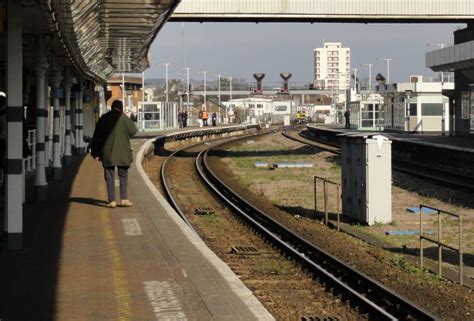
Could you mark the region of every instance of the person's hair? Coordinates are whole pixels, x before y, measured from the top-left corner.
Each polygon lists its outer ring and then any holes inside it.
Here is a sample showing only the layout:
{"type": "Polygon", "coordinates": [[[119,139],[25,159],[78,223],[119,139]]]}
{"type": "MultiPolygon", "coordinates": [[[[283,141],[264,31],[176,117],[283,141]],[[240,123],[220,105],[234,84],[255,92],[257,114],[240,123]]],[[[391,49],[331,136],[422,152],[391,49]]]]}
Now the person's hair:
{"type": "Polygon", "coordinates": [[[113,102],[111,108],[114,109],[118,110],[122,112],[123,112],[123,104],[120,100],[116,100],[114,101],[113,102]]]}

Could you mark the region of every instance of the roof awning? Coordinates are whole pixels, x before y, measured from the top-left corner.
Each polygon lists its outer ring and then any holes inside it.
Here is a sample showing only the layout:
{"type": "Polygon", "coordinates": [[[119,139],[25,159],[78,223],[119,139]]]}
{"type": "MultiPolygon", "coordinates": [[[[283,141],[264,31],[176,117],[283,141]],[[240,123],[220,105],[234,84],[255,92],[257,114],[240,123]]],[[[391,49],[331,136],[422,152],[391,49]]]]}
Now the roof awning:
{"type": "Polygon", "coordinates": [[[181,0],[119,0],[81,1],[41,0],[41,5],[51,28],[57,35],[77,68],[87,76],[101,82],[105,82],[114,72],[141,72],[149,66],[147,55],[152,42],[175,8],[181,0]]]}

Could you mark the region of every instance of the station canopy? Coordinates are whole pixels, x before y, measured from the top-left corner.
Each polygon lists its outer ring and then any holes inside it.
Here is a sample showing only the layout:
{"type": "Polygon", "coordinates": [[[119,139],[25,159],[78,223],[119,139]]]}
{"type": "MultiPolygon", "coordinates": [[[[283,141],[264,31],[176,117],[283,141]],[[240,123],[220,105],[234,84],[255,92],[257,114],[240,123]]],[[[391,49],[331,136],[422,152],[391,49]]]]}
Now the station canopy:
{"type": "Polygon", "coordinates": [[[39,0],[40,5],[51,31],[55,33],[75,66],[88,77],[104,83],[114,72],[141,72],[149,66],[148,53],[152,41],[181,0],[67,0],[39,0]]]}

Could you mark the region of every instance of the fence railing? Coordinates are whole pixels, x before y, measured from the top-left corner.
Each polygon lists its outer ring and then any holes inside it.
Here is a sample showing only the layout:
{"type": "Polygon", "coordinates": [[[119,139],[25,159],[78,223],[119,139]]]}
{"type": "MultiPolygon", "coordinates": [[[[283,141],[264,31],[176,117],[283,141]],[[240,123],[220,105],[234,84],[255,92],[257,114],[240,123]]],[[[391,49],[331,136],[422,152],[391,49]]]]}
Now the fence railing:
{"type": "Polygon", "coordinates": [[[463,256],[462,227],[462,219],[461,215],[449,212],[439,209],[428,206],[422,204],[419,208],[420,208],[419,222],[420,258],[420,266],[423,270],[423,259],[424,255],[423,240],[426,240],[438,246],[438,275],[441,279],[442,275],[442,253],[444,247],[458,253],[459,257],[459,281],[462,286],[463,284],[463,256]],[[456,248],[447,244],[443,242],[442,231],[442,215],[445,215],[457,218],[458,220],[458,228],[459,246],[460,247],[456,248]],[[422,213],[423,208],[432,210],[437,212],[437,221],[438,225],[437,227],[438,235],[437,240],[431,238],[423,234],[422,221],[422,213]]]}
{"type": "Polygon", "coordinates": [[[314,176],[314,200],[315,214],[317,215],[318,211],[317,190],[318,192],[317,186],[318,181],[322,182],[323,188],[323,192],[324,218],[324,222],[327,227],[329,220],[328,202],[329,194],[329,186],[334,186],[336,189],[335,197],[336,203],[337,230],[339,231],[340,229],[341,202],[341,187],[340,183],[334,182],[322,177],[314,176]]]}

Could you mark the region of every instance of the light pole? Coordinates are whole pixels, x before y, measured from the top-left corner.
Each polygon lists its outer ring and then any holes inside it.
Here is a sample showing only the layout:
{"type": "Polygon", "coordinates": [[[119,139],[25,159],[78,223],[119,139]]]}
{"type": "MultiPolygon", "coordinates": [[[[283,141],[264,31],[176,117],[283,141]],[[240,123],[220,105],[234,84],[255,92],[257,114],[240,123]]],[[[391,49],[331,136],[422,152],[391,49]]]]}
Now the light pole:
{"type": "Polygon", "coordinates": [[[354,89],[357,94],[357,70],[359,69],[355,68],[351,70],[355,71],[354,72],[354,89]]]}
{"type": "Polygon", "coordinates": [[[233,78],[232,77],[228,77],[229,79],[230,86],[229,84],[230,88],[230,100],[232,100],[232,80],[233,78]]]}
{"type": "Polygon", "coordinates": [[[368,67],[369,69],[369,92],[371,92],[372,88],[372,78],[371,80],[372,74],[372,68],[373,64],[363,64],[363,65],[368,67]]]}
{"type": "Polygon", "coordinates": [[[221,104],[221,75],[219,74],[215,76],[219,77],[218,78],[218,103],[220,107],[221,104]]]}
{"type": "Polygon", "coordinates": [[[125,79],[124,73],[122,73],[122,101],[124,106],[122,107],[125,107],[125,81],[124,77],[125,79]]]}
{"type": "Polygon", "coordinates": [[[390,58],[379,58],[376,60],[381,61],[386,61],[387,65],[387,77],[386,84],[389,84],[390,82],[390,61],[394,59],[390,58]]]}
{"type": "MultiPolygon", "coordinates": [[[[427,46],[431,47],[436,46],[440,46],[440,49],[442,49],[448,44],[442,43],[427,43],[427,46]]],[[[444,75],[442,71],[440,71],[440,76],[441,84],[443,84],[444,80],[444,75]]]]}
{"type": "Polygon", "coordinates": [[[207,71],[202,71],[202,72],[204,76],[204,111],[208,110],[207,109],[207,102],[206,98],[207,90],[206,92],[207,82],[207,71]]]}
{"type": "Polygon", "coordinates": [[[163,63],[158,65],[164,65],[165,67],[165,96],[166,102],[169,102],[168,82],[168,68],[170,64],[168,63],[163,63]]]}
{"type": "Polygon", "coordinates": [[[190,94],[189,90],[190,84],[189,75],[190,71],[190,67],[186,67],[187,79],[187,86],[186,90],[187,102],[187,108],[186,108],[188,112],[188,118],[189,120],[190,102],[190,94]]]}

